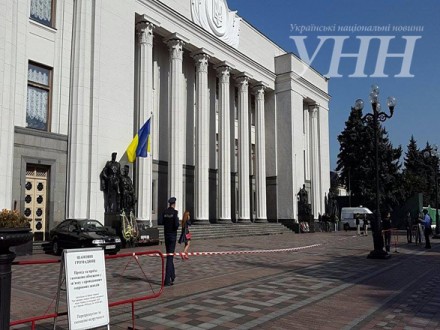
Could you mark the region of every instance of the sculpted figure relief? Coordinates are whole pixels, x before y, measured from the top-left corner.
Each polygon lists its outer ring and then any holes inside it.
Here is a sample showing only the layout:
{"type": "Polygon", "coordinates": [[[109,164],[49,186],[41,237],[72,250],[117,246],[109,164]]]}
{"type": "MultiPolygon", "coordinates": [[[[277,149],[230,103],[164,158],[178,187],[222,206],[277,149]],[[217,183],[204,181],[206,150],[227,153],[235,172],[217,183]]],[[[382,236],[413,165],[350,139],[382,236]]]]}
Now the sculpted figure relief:
{"type": "Polygon", "coordinates": [[[338,204],[337,197],[330,189],[326,198],[326,214],[332,219],[336,219],[334,218],[338,217],[339,212],[339,208],[338,204]]]}
{"type": "Polygon", "coordinates": [[[300,190],[297,195],[298,197],[298,214],[301,215],[308,215],[311,213],[310,208],[310,206],[308,200],[308,193],[305,187],[305,183],[302,188],[300,190]]]}
{"type": "Polygon", "coordinates": [[[134,208],[136,201],[134,188],[132,180],[129,175],[129,166],[125,164],[123,171],[120,181],[121,203],[121,208],[126,214],[130,214],[130,212],[134,212],[134,208]]]}
{"type": "Polygon", "coordinates": [[[120,211],[120,179],[121,175],[120,164],[116,159],[117,152],[112,153],[112,160],[107,162],[100,175],[100,185],[101,189],[104,193],[104,204],[106,213],[116,213],[120,211]]]}
{"type": "Polygon", "coordinates": [[[300,190],[298,194],[299,198],[300,205],[301,204],[308,204],[308,194],[305,188],[305,183],[302,188],[300,190]]]}

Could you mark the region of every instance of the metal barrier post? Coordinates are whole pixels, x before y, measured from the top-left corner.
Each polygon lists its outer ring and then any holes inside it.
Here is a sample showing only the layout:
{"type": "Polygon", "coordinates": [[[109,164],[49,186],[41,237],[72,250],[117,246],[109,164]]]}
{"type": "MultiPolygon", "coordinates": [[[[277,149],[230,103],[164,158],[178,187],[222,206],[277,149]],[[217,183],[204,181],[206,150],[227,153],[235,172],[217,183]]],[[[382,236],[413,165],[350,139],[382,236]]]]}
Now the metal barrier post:
{"type": "Polygon", "coordinates": [[[9,252],[10,253],[1,254],[0,257],[0,329],[9,329],[10,315],[11,293],[12,263],[16,256],[15,253],[9,252]]]}

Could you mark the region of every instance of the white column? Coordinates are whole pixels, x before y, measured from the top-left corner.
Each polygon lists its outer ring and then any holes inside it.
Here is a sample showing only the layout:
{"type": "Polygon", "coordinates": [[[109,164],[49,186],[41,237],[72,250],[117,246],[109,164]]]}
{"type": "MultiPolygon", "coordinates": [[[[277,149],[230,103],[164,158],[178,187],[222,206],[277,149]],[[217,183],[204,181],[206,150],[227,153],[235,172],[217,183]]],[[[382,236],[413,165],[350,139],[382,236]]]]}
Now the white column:
{"type": "Polygon", "coordinates": [[[238,170],[239,192],[239,211],[238,222],[242,223],[245,222],[250,222],[250,181],[249,174],[250,166],[249,159],[250,155],[249,148],[249,118],[248,95],[249,77],[242,75],[236,78],[238,90],[238,148],[238,170]]]}
{"type": "Polygon", "coordinates": [[[304,176],[305,180],[310,180],[310,129],[310,125],[309,118],[310,120],[309,110],[306,106],[303,112],[304,138],[304,145],[305,153],[304,158],[305,156],[304,163],[304,172],[305,170],[304,176]]]}
{"type": "Polygon", "coordinates": [[[302,150],[302,146],[298,149],[298,141],[300,141],[303,129],[301,120],[296,120],[295,115],[299,113],[303,110],[303,96],[295,91],[298,87],[289,80],[277,86],[276,95],[276,128],[276,149],[277,159],[276,163],[277,169],[277,218],[282,221],[286,221],[290,222],[298,219],[297,214],[298,211],[296,194],[302,185],[302,178],[297,178],[297,174],[299,170],[304,164],[297,164],[297,150],[302,150]]]}
{"type": "Polygon", "coordinates": [[[255,99],[255,103],[256,125],[255,129],[256,157],[256,170],[255,174],[256,182],[256,222],[267,222],[266,188],[266,163],[265,140],[265,86],[261,84],[254,87],[255,99]]]}
{"type": "MultiPolygon", "coordinates": [[[[11,1],[5,1],[0,6],[0,101],[0,181],[2,184],[0,191],[0,209],[13,209],[12,192],[13,164],[14,160],[14,113],[16,105],[14,96],[16,75],[17,70],[16,63],[16,39],[16,35],[13,27],[16,22],[14,10],[15,3],[11,1]]],[[[18,111],[25,111],[25,108],[19,108],[18,111]]]]}
{"type": "Polygon", "coordinates": [[[82,0],[75,1],[73,41],[74,47],[72,54],[72,72],[70,113],[68,166],[67,185],[68,192],[67,203],[67,218],[85,218],[89,217],[90,186],[89,187],[90,177],[89,170],[92,144],[91,135],[91,120],[93,112],[92,78],[93,66],[93,51],[92,44],[94,25],[93,27],[94,1],[82,0]]]}
{"type": "Polygon", "coordinates": [[[231,161],[230,150],[231,146],[230,139],[230,67],[227,65],[221,65],[217,67],[217,72],[219,80],[218,108],[219,116],[218,120],[219,124],[218,132],[219,138],[219,151],[218,155],[219,163],[218,173],[219,195],[218,199],[219,203],[218,213],[219,212],[218,221],[221,223],[227,223],[231,222],[231,161]]]}
{"type": "Polygon", "coordinates": [[[182,123],[184,120],[184,101],[182,97],[182,92],[183,88],[182,83],[182,76],[183,48],[184,42],[174,35],[165,41],[169,47],[170,55],[170,68],[169,101],[168,124],[168,148],[169,152],[168,163],[168,197],[174,197],[177,199],[176,204],[176,209],[180,212],[179,215],[181,218],[183,211],[183,173],[184,151],[184,141],[182,123]]]}
{"type": "Polygon", "coordinates": [[[210,107],[209,102],[208,79],[208,73],[209,55],[203,50],[198,50],[192,54],[196,65],[196,137],[195,160],[195,194],[194,221],[198,224],[209,224],[209,113],[210,107]]]}
{"type": "MultiPolygon", "coordinates": [[[[153,107],[153,36],[154,23],[146,21],[142,21],[137,23],[137,28],[139,47],[139,103],[138,108],[136,133],[152,115],[153,107]]],[[[136,158],[136,167],[137,197],[138,201],[137,208],[137,218],[143,220],[151,220],[152,206],[152,154],[145,158],[136,158]]]]}
{"type": "Polygon", "coordinates": [[[321,211],[320,204],[321,206],[320,197],[320,170],[319,147],[319,142],[318,119],[318,105],[313,105],[309,108],[311,123],[311,156],[312,175],[311,179],[312,191],[312,211],[315,219],[317,219],[318,215],[321,211]]]}
{"type": "Polygon", "coordinates": [[[328,103],[320,103],[319,106],[318,120],[319,124],[319,134],[320,140],[319,142],[320,146],[319,151],[320,149],[320,169],[321,177],[320,181],[321,197],[321,210],[324,211],[325,209],[324,200],[325,194],[329,192],[330,186],[330,165],[329,142],[329,121],[328,123],[329,114],[328,103]]]}

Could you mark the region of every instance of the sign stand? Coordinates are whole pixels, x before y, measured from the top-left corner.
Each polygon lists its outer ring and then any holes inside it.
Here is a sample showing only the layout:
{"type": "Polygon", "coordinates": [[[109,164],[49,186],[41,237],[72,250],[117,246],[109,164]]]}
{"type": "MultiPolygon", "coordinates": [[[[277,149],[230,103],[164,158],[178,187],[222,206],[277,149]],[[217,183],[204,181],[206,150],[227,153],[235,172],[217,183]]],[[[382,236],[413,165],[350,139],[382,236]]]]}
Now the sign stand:
{"type": "MultiPolygon", "coordinates": [[[[82,330],[98,328],[105,326],[110,330],[110,325],[108,303],[104,251],[100,248],[89,248],[85,249],[80,249],[64,250],[62,256],[57,291],[55,311],[58,315],[60,297],[63,283],[66,291],[69,329],[74,330],[82,330]]],[[[53,330],[57,329],[56,328],[57,317],[54,318],[53,330]]]]}
{"type": "MultiPolygon", "coordinates": [[[[60,271],[59,274],[58,282],[56,299],[55,310],[55,314],[58,315],[59,307],[60,296],[62,284],[65,283],[65,278],[63,277],[64,271],[64,250],[61,257],[60,271]]],[[[53,330],[56,330],[57,315],[54,319],[53,328],[53,330]]]]}

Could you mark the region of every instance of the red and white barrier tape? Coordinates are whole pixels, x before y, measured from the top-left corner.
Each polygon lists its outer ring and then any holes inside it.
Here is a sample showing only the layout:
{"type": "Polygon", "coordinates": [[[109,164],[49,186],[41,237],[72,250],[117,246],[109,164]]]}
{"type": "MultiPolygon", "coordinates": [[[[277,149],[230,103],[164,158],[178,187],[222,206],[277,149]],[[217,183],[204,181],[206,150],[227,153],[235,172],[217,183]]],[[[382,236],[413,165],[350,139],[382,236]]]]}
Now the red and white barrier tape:
{"type": "MultiPolygon", "coordinates": [[[[185,253],[181,252],[171,253],[165,253],[161,254],[165,257],[170,256],[179,256],[183,257],[188,256],[216,256],[229,255],[252,254],[277,253],[295,252],[322,246],[326,244],[324,241],[323,243],[304,246],[299,247],[279,249],[257,250],[230,251],[206,252],[193,252],[185,253]]],[[[337,241],[348,240],[346,239],[354,238],[357,236],[346,237],[337,239],[337,241]]],[[[159,256],[159,254],[149,254],[150,257],[155,257],[159,256]]],[[[133,252],[133,257],[138,258],[137,252],[133,252]]]]}
{"type": "Polygon", "coordinates": [[[300,247],[280,249],[260,250],[254,250],[232,251],[209,252],[190,252],[185,254],[183,253],[165,253],[163,257],[170,256],[205,256],[228,255],[251,254],[275,253],[295,252],[298,251],[312,248],[322,246],[322,244],[316,244],[300,247]]]}

